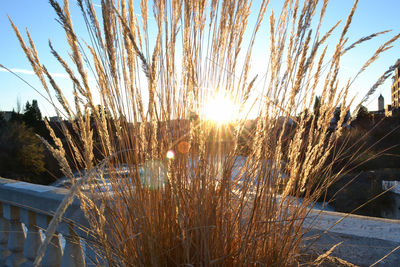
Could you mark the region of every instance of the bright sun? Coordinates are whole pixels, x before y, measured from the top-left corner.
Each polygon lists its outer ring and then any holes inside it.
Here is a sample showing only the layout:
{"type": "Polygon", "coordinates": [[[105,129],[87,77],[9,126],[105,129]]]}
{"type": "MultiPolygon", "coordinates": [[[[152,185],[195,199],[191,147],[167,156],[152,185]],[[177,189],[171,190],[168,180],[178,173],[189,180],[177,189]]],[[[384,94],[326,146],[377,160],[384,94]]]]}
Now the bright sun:
{"type": "Polygon", "coordinates": [[[236,118],[238,117],[238,109],[237,107],[232,100],[222,95],[217,95],[208,101],[205,107],[205,116],[207,120],[210,120],[219,124],[222,124],[231,122],[236,118]]]}

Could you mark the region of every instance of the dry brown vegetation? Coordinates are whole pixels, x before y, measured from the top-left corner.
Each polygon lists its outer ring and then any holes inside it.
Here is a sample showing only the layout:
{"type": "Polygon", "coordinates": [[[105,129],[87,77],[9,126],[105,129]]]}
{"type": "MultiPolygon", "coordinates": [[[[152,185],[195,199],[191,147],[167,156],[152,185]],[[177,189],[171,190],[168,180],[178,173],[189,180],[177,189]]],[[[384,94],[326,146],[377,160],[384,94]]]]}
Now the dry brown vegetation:
{"type": "MultiPolygon", "coordinates": [[[[140,1],[140,11],[135,11],[133,1],[102,1],[101,15],[96,13],[90,0],[78,0],[91,39],[84,42],[75,34],[67,0],[62,8],[55,0],[50,0],[68,39],[72,61],[64,60],[50,44],[51,51],[67,72],[74,87],[74,99],[70,102],[39,59],[32,39],[26,44],[16,26],[12,24],[22,47],[49,96],[52,87],[62,108],[55,111],[72,124],[73,134],[64,129],[69,149],[74,152],[74,167],[66,160],[62,142],[53,134],[55,146],[48,146],[58,160],[63,171],[75,184],[46,233],[51,236],[62,213],[73,197],[80,198],[83,209],[91,225],[90,231],[96,242],[91,244],[104,262],[111,266],[164,266],[187,265],[246,266],[251,265],[284,266],[296,264],[303,231],[302,224],[311,203],[320,197],[326,188],[338,176],[330,174],[331,162],[326,161],[343,130],[342,123],[351,103],[346,97],[352,82],[339,83],[340,60],[350,48],[375,36],[361,39],[353,45],[347,44],[347,34],[358,0],[342,24],[338,23],[327,32],[320,32],[329,1],[285,1],[281,11],[274,13],[268,7],[269,1],[262,1],[256,14],[250,12],[251,1],[168,1],[156,0],[152,7],[145,1],[140,1]],[[222,142],[218,139],[224,127],[204,119],[207,103],[216,93],[227,96],[239,105],[237,113],[247,113],[250,106],[258,112],[252,132],[246,132],[246,118],[235,121],[222,142]],[[265,60],[265,78],[251,77],[252,50],[257,33],[269,38],[269,54],[265,60]],[[101,176],[105,169],[116,169],[127,166],[127,175],[112,171],[110,190],[104,190],[92,178],[101,176]],[[340,103],[342,116],[333,134],[327,130],[334,110],[340,103]],[[322,96],[318,118],[303,110],[311,110],[316,93],[322,96]],[[81,168],[84,179],[77,180],[72,173],[72,168],[81,168]],[[149,12],[153,12],[157,29],[149,29],[149,12]],[[91,192],[80,192],[80,185],[91,182],[91,192]],[[333,47],[330,38],[333,30],[340,34],[333,47]],[[95,161],[94,150],[101,152],[102,161],[95,161]],[[257,17],[256,25],[249,25],[249,16],[257,17]],[[240,157],[244,141],[246,146],[246,157],[240,157]],[[298,202],[295,196],[304,196],[304,202],[298,202]],[[169,150],[175,151],[173,157],[166,157],[169,150]],[[89,75],[95,78],[95,84],[91,84],[89,75]],[[250,30],[250,38],[243,37],[250,30]],[[98,103],[105,109],[97,109],[98,103]]],[[[362,68],[367,67],[400,36],[396,36],[382,46],[362,68]]]]}

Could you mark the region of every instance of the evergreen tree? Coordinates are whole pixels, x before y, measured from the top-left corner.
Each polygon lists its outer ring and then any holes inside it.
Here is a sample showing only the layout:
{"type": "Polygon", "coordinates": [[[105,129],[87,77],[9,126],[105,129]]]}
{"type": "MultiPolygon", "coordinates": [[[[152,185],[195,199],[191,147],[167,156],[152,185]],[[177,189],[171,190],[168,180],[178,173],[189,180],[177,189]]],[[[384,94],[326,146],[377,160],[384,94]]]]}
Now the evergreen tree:
{"type": "Polygon", "coordinates": [[[321,100],[320,101],[321,97],[320,96],[316,96],[315,99],[313,108],[314,116],[315,116],[317,120],[318,119],[320,114],[321,100]]]}
{"type": "Polygon", "coordinates": [[[28,103],[30,102],[28,100],[25,106],[23,117],[24,120],[28,126],[33,126],[43,119],[42,118],[41,112],[38,106],[37,100],[32,100],[32,104],[28,103]]]}
{"type": "Polygon", "coordinates": [[[48,132],[42,119],[42,115],[40,109],[39,109],[37,100],[32,100],[31,104],[28,100],[27,102],[24,109],[24,113],[22,116],[22,120],[28,127],[32,127],[35,133],[43,137],[48,137],[48,132]]]}
{"type": "Polygon", "coordinates": [[[6,122],[3,115],[3,112],[0,112],[0,127],[4,127],[4,126],[6,122]]]}
{"type": "Polygon", "coordinates": [[[11,114],[10,122],[22,122],[23,120],[23,114],[19,113],[20,112],[15,112],[14,108],[11,114]]]}

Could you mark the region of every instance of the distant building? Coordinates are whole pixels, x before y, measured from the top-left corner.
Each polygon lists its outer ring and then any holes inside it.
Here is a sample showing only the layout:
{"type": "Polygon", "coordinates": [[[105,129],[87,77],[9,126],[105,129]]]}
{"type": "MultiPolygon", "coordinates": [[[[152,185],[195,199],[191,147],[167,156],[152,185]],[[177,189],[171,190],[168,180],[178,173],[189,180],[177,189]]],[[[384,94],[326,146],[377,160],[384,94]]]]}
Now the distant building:
{"type": "MultiPolygon", "coordinates": [[[[395,74],[393,77],[392,92],[392,109],[396,109],[400,108],[400,76],[399,78],[400,71],[400,67],[399,67],[395,69],[395,74]]],[[[400,64],[400,60],[399,58],[396,62],[396,64],[400,64]]]]}
{"type": "Polygon", "coordinates": [[[50,122],[60,122],[60,120],[58,116],[53,116],[49,117],[50,122]]]}
{"type": "Polygon", "coordinates": [[[380,115],[382,114],[387,117],[397,116],[400,115],[400,59],[398,59],[395,64],[395,65],[399,65],[398,66],[395,70],[394,76],[392,77],[393,83],[392,81],[391,92],[391,106],[390,104],[385,107],[384,103],[384,99],[382,95],[379,96],[378,101],[378,111],[369,112],[372,114],[380,115]]]}
{"type": "Polygon", "coordinates": [[[380,96],[378,98],[378,111],[383,112],[384,112],[384,98],[381,93],[380,96]]]}
{"type": "Polygon", "coordinates": [[[385,116],[387,117],[391,117],[392,115],[392,106],[390,105],[386,105],[385,110],[385,116]]]}
{"type": "MultiPolygon", "coordinates": [[[[384,98],[381,93],[380,96],[378,98],[378,110],[376,111],[370,111],[369,114],[374,115],[372,116],[376,119],[384,118],[382,117],[388,116],[388,111],[385,110],[384,103],[384,98]]],[[[389,105],[388,105],[389,107],[391,106],[389,105]]],[[[391,113],[391,108],[390,111],[391,113]]]]}

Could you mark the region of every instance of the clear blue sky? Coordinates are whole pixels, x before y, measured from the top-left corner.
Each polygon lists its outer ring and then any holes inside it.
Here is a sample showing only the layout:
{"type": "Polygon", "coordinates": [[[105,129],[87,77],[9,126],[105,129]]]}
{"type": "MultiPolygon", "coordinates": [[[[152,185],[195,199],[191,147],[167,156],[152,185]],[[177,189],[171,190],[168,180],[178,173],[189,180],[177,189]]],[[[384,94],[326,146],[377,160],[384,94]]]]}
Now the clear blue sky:
{"type": "MultiPolygon", "coordinates": [[[[8,21],[7,13],[22,32],[27,26],[35,42],[41,60],[52,73],[58,73],[57,80],[67,91],[71,89],[68,80],[62,76],[66,75],[50,53],[48,46],[48,39],[52,40],[54,46],[62,55],[66,56],[66,43],[63,31],[55,19],[55,14],[47,0],[0,0],[0,63],[14,70],[31,84],[43,92],[40,84],[35,76],[31,74],[31,67],[23,53],[8,21]]],[[[351,43],[374,32],[391,29],[391,33],[361,45],[347,56],[342,62],[343,77],[354,74],[362,65],[364,61],[372,55],[378,46],[396,34],[400,32],[400,18],[399,14],[400,0],[360,0],[349,34],[351,43]]],[[[18,97],[23,106],[27,100],[38,99],[43,115],[53,115],[54,113],[44,99],[36,92],[13,75],[0,69],[0,111],[11,110],[16,107],[18,97]]],[[[379,60],[373,64],[371,68],[361,76],[358,82],[353,85],[352,94],[358,94],[360,99],[381,74],[400,57],[400,42],[398,41],[392,49],[381,56],[379,60]]],[[[325,23],[330,26],[340,19],[345,19],[353,4],[353,0],[331,0],[328,6],[328,11],[325,23]]],[[[385,98],[385,104],[389,104],[391,100],[390,91],[391,78],[373,95],[367,103],[370,110],[377,110],[377,98],[381,92],[385,98]]],[[[70,5],[75,27],[79,29],[83,22],[74,0],[70,0],[70,5]]],[[[282,0],[271,0],[271,7],[278,8],[282,0]]],[[[100,0],[94,0],[94,4],[99,4],[100,0]]],[[[259,1],[253,0],[256,5],[259,1]]],[[[265,27],[264,32],[269,30],[265,27]]]]}

